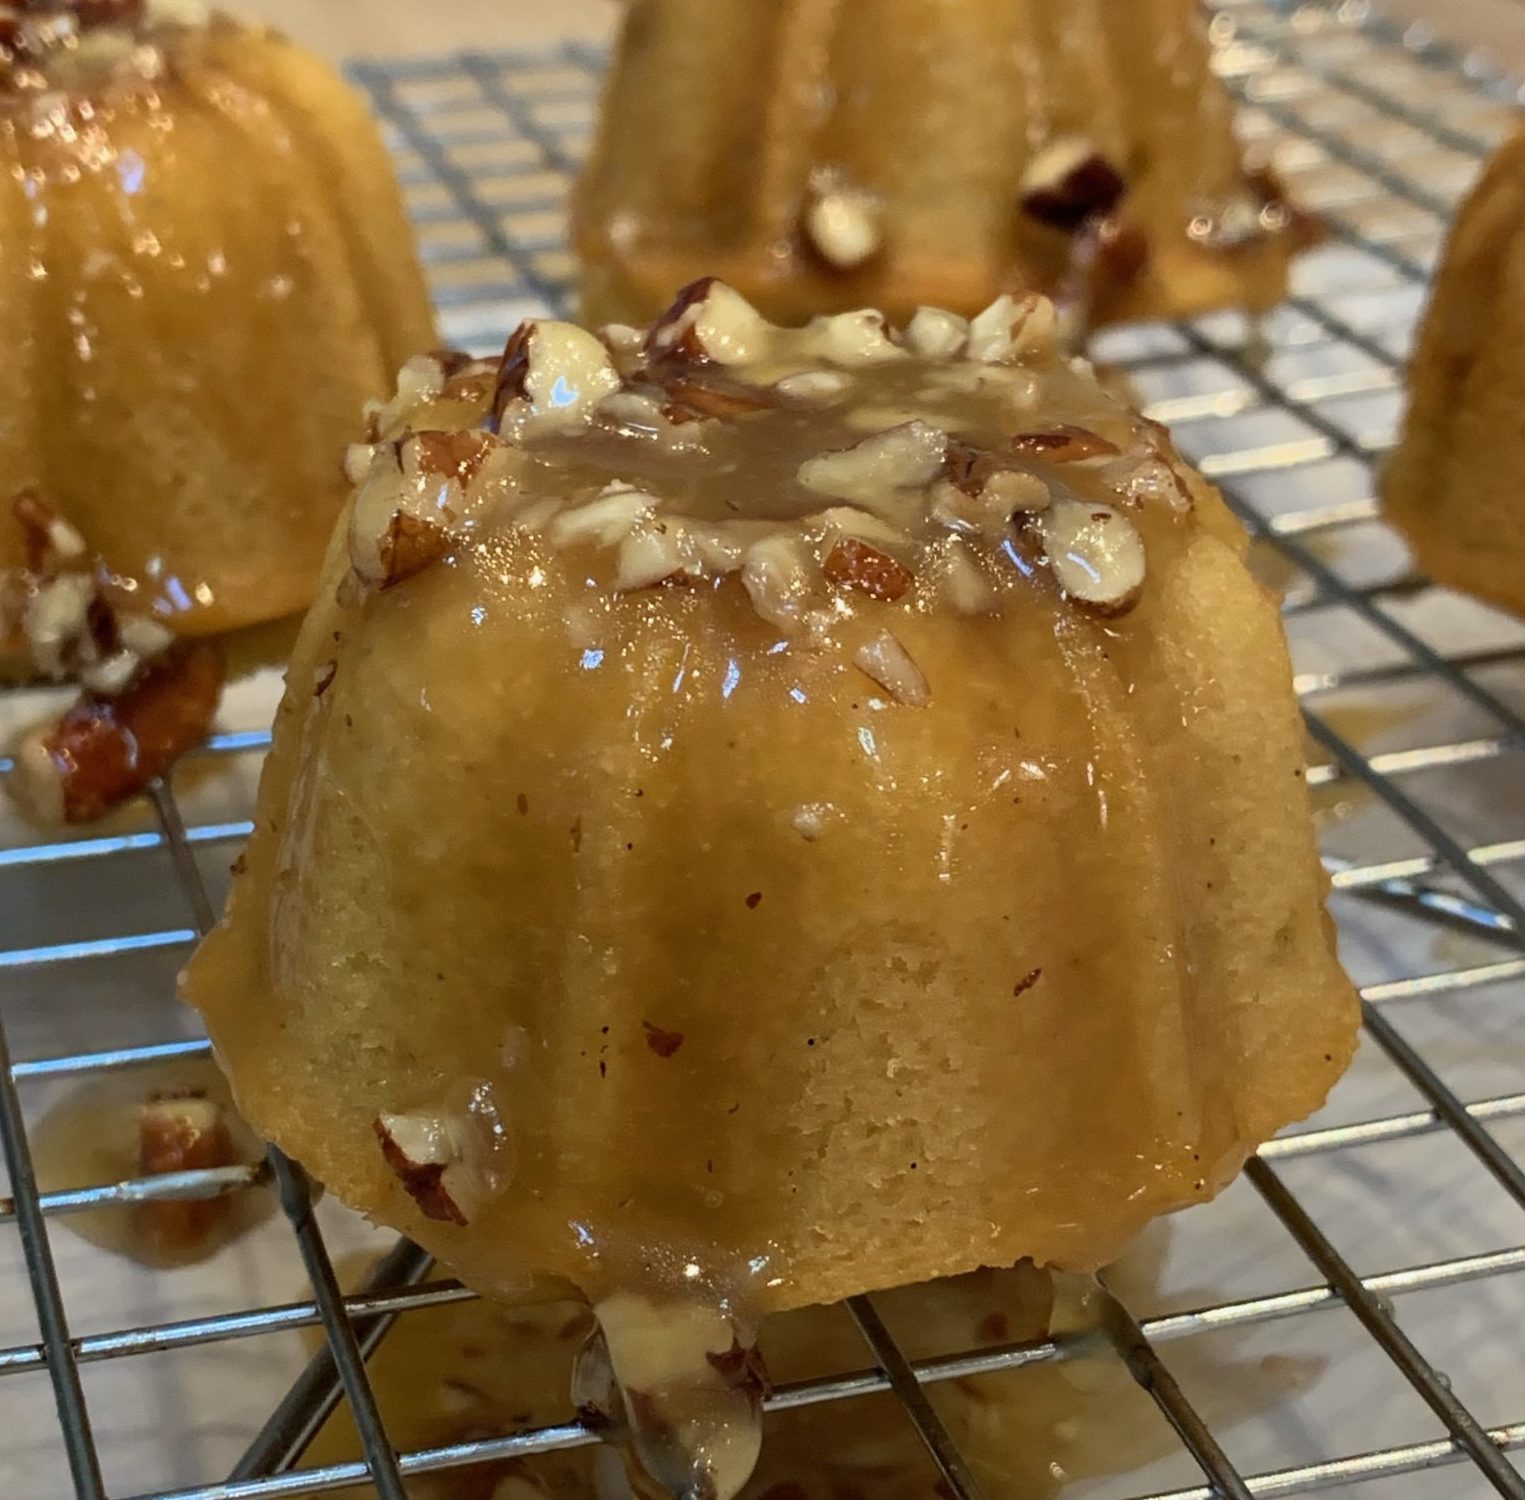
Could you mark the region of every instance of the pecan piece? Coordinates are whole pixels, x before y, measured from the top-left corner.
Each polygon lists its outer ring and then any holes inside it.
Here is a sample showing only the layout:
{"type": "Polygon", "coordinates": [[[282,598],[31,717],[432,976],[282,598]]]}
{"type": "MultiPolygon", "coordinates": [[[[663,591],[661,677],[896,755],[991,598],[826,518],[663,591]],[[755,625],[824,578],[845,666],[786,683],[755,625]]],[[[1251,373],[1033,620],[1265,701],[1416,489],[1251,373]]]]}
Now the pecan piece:
{"type": "Polygon", "coordinates": [[[1089,142],[1077,138],[1057,141],[1039,153],[1022,179],[1021,206],[1028,216],[1060,232],[1075,233],[1090,221],[1108,216],[1122,199],[1128,187],[1124,178],[1089,142]]]}
{"type": "Polygon", "coordinates": [[[1115,443],[1091,430],[1068,423],[1057,423],[1048,429],[1017,434],[1009,440],[1008,449],[1020,456],[1038,458],[1050,463],[1072,463],[1095,457],[1118,455],[1121,450],[1115,443]]]}
{"type": "Polygon", "coordinates": [[[453,431],[418,431],[405,442],[409,457],[422,475],[459,480],[462,485],[468,485],[478,472],[497,441],[490,433],[468,429],[453,431]]]}
{"type": "Polygon", "coordinates": [[[663,382],[666,398],[661,407],[662,413],[672,424],[679,425],[715,418],[730,418],[765,409],[773,404],[764,393],[739,384],[702,381],[686,376],[676,376],[663,382]]]}
{"type": "Polygon", "coordinates": [[[858,649],[853,658],[855,665],[899,702],[909,707],[924,707],[930,700],[930,688],[927,678],[899,640],[890,631],[883,631],[858,649]]]}
{"type": "Polygon", "coordinates": [[[672,1057],[683,1045],[685,1038],[683,1033],[665,1029],[648,1020],[642,1023],[648,1048],[657,1056],[664,1059],[672,1057]]]}
{"type": "MultiPolygon", "coordinates": [[[[200,1090],[187,1089],[153,1094],[139,1110],[138,1168],[144,1177],[230,1166],[239,1158],[223,1109],[200,1090]]],[[[138,1205],[136,1216],[146,1239],[156,1250],[185,1253],[203,1241],[232,1208],[231,1200],[225,1197],[190,1200],[158,1200],[138,1205]]]]}
{"type": "Polygon", "coordinates": [[[812,197],[803,214],[802,223],[806,242],[828,269],[840,272],[855,270],[873,258],[883,246],[884,236],[880,221],[878,201],[874,195],[861,190],[838,186],[812,197]]]}
{"type": "Polygon", "coordinates": [[[652,325],[643,346],[648,361],[672,360],[740,365],[760,356],[772,327],[743,296],[713,276],[700,278],[682,289],[672,305],[652,325]]]}
{"type": "Polygon", "coordinates": [[[18,751],[16,768],[11,779],[14,795],[34,813],[51,820],[80,824],[98,818],[167,772],[178,757],[206,737],[219,702],[224,670],[218,647],[203,640],[178,643],[144,668],[139,678],[115,698],[84,693],[55,726],[30,736],[18,751]]]}
{"type": "Polygon", "coordinates": [[[409,1117],[381,1115],[372,1122],[385,1162],[427,1218],[463,1226],[469,1222],[444,1183],[445,1171],[458,1160],[455,1156],[439,1149],[425,1132],[410,1128],[413,1123],[409,1117]]]}
{"type": "Polygon", "coordinates": [[[856,538],[845,536],[837,541],[825,558],[823,570],[829,580],[882,601],[894,601],[904,596],[914,584],[914,575],[893,557],[856,538]]]}
{"type": "Polygon", "coordinates": [[[429,520],[399,511],[393,515],[381,540],[379,550],[383,571],[379,587],[386,589],[414,577],[447,552],[451,540],[448,531],[429,520]]]}
{"type": "Polygon", "coordinates": [[[586,421],[602,398],[620,389],[621,381],[605,346],[593,335],[575,325],[564,321],[531,319],[521,323],[507,341],[492,404],[488,427],[495,433],[509,424],[523,434],[572,429],[586,421]]]}

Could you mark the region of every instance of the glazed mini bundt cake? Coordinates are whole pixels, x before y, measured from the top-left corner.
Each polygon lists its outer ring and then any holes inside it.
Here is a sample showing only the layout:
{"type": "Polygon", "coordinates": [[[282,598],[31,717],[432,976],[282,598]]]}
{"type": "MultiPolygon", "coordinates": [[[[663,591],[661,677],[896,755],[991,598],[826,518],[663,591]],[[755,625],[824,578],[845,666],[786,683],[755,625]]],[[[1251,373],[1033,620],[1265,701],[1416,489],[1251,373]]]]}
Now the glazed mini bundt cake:
{"type": "Polygon", "coordinates": [[[1437,581],[1525,616],[1525,364],[1520,353],[1525,336],[1525,131],[1521,131],[1498,152],[1460,212],[1444,254],[1409,371],[1410,406],[1401,439],[1386,468],[1383,492],[1387,513],[1405,535],[1420,565],[1437,581]]]}
{"type": "MultiPolygon", "coordinates": [[[[182,635],[213,633],[299,611],[310,602],[324,547],[346,493],[339,460],[367,399],[385,396],[400,363],[432,341],[432,314],[390,162],[361,101],[328,67],[275,34],[211,15],[190,0],[36,1],[0,7],[0,293],[7,358],[0,362],[0,471],[10,495],[34,489],[146,611],[182,635]]],[[[0,569],[24,566],[24,533],[0,523],[0,569]]]]}
{"type": "MultiPolygon", "coordinates": [[[[692,285],[651,329],[595,336],[567,323],[528,321],[496,361],[440,369],[385,410],[294,657],[250,841],[225,919],[185,975],[246,1115],[348,1202],[411,1235],[482,1292],[513,1296],[537,1273],[576,1284],[596,1307],[609,1350],[585,1387],[671,1389],[698,1404],[693,1431],[727,1428],[739,1400],[729,1349],[753,1315],[1024,1258],[1075,1268],[1100,1266],[1154,1215],[1212,1197],[1268,1135],[1318,1106],[1352,1054],[1356,1006],[1333,950],[1302,780],[1302,741],[1277,609],[1244,568],[1245,534],[1158,428],[1106,395],[1086,366],[1056,354],[1052,304],[1004,297],[973,320],[923,308],[899,331],[868,311],[781,329],[712,279],[692,285]],[[663,1357],[630,1356],[657,1322],[663,1357]]],[[[693,1475],[653,1438],[647,1465],[679,1493],[693,1475]]],[[[748,1466],[735,1449],[705,1464],[728,1475],[748,1466]]]]}
{"type": "Polygon", "coordinates": [[[631,0],[606,89],[596,143],[576,194],[574,218],[587,320],[639,322],[658,313],[676,283],[709,271],[722,275],[773,317],[792,319],[869,305],[906,317],[922,302],[972,313],[1002,292],[1050,292],[1077,325],[1193,314],[1226,306],[1264,311],[1284,296],[1290,256],[1317,234],[1268,172],[1247,170],[1234,134],[1231,100],[1215,76],[1200,0],[1010,0],[776,0],[631,0]]]}

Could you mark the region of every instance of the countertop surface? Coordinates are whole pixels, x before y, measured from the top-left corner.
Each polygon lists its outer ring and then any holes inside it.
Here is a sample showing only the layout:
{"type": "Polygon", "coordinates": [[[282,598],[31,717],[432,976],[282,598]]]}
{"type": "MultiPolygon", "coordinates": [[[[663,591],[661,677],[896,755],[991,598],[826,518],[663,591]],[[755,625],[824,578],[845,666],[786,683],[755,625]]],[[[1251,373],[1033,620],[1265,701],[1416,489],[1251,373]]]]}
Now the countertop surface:
{"type": "MultiPolygon", "coordinates": [[[[364,53],[379,55],[444,51],[466,45],[542,45],[564,36],[595,38],[607,35],[618,13],[618,0],[466,0],[435,0],[426,7],[417,0],[228,0],[231,8],[272,21],[315,48],[335,57],[364,53]]],[[[1495,57],[1525,75],[1525,0],[1381,0],[1382,7],[1407,20],[1421,20],[1464,43],[1485,46],[1495,57]]]]}

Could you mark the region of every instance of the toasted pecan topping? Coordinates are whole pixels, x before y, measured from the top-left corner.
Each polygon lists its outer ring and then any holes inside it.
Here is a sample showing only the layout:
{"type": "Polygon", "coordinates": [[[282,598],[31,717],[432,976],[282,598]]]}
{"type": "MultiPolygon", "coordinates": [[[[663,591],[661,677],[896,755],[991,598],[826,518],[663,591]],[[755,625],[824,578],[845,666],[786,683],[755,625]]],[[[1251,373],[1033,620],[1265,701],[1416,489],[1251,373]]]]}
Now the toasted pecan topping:
{"type": "Polygon", "coordinates": [[[417,575],[449,550],[451,540],[449,532],[430,520],[399,511],[392,517],[380,541],[379,552],[383,573],[378,585],[383,589],[390,588],[417,575]]]}
{"type": "Polygon", "coordinates": [[[1117,455],[1121,451],[1115,443],[1091,430],[1068,423],[1057,423],[1046,429],[1019,433],[1010,439],[1008,447],[1015,454],[1038,458],[1050,463],[1072,463],[1095,457],[1117,455]]]}
{"type": "Polygon", "coordinates": [[[394,1137],[394,1124],[384,1115],[372,1122],[385,1162],[427,1218],[464,1226],[468,1221],[446,1186],[443,1179],[451,1161],[447,1160],[415,1160],[394,1137]]]}
{"type": "Polygon", "coordinates": [[[459,480],[463,484],[469,483],[479,470],[496,443],[491,434],[469,429],[448,431],[421,431],[414,433],[408,441],[414,453],[418,471],[422,474],[459,480]]]}
{"type": "Polygon", "coordinates": [[[769,408],[773,403],[764,392],[733,382],[700,379],[684,375],[675,375],[662,382],[666,395],[660,410],[667,420],[677,425],[715,418],[730,418],[769,408]]]}
{"type": "Polygon", "coordinates": [[[707,352],[697,333],[698,312],[714,288],[721,284],[715,276],[699,277],[680,289],[673,302],[652,324],[646,336],[644,347],[646,355],[652,359],[680,359],[700,361],[707,357],[707,352]]]}
{"type": "Polygon", "coordinates": [[[115,698],[84,693],[55,726],[30,738],[25,754],[19,755],[14,793],[34,811],[72,823],[89,822],[147,787],[208,733],[220,698],[223,670],[220,650],[206,641],[179,642],[142,670],[140,677],[115,698]]]}
{"type": "Polygon", "coordinates": [[[854,537],[841,537],[824,559],[823,570],[829,580],[883,601],[894,601],[904,596],[914,584],[914,575],[891,556],[854,537]]]}
{"type": "Polygon", "coordinates": [[[1059,141],[1038,156],[1024,179],[1021,200],[1023,211],[1037,221],[1066,233],[1075,233],[1088,222],[1108,216],[1128,191],[1126,181],[1113,165],[1085,141],[1059,141]]]}
{"type": "MultiPolygon", "coordinates": [[[[230,1166],[239,1158],[223,1109],[198,1090],[182,1090],[152,1095],[139,1110],[138,1164],[141,1175],[152,1176],[230,1166]]],[[[195,1200],[158,1200],[137,1205],[137,1218],[151,1244],[159,1250],[185,1252],[201,1242],[228,1213],[232,1203],[226,1196],[195,1200]]]]}

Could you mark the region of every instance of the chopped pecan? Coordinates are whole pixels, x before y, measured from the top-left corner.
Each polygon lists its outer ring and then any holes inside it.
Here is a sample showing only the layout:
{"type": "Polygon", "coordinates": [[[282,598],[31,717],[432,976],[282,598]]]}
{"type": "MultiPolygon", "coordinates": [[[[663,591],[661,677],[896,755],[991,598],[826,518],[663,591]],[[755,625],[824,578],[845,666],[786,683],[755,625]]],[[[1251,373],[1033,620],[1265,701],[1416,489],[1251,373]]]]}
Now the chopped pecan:
{"type": "Polygon", "coordinates": [[[743,1343],[739,1337],[733,1337],[731,1347],[723,1352],[706,1351],[706,1358],[711,1367],[719,1374],[729,1390],[748,1388],[761,1392],[765,1397],[771,1390],[771,1380],[760,1351],[755,1343],[743,1343]]]}
{"type": "Polygon", "coordinates": [[[1105,217],[1112,212],[1127,192],[1126,179],[1086,141],[1074,139],[1056,142],[1038,155],[1023,180],[1021,198],[1023,211],[1042,224],[1066,233],[1075,233],[1088,222],[1105,217]]]}
{"type": "Polygon", "coordinates": [[[466,485],[474,478],[496,443],[492,434],[472,429],[450,431],[420,431],[413,434],[407,441],[419,473],[435,477],[455,479],[466,485]]]}
{"type": "Polygon", "coordinates": [[[709,356],[698,334],[698,314],[713,288],[721,284],[715,276],[703,276],[680,289],[672,304],[653,322],[646,336],[645,350],[647,357],[701,361],[709,356]]]}
{"type": "Polygon", "coordinates": [[[1068,497],[1056,500],[1049,510],[1041,514],[1037,523],[1054,576],[1069,599],[1093,613],[1105,616],[1119,616],[1131,610],[1141,595],[1146,573],[1146,556],[1140,534],[1120,511],[1108,506],[1090,504],[1068,497]]]}
{"type": "Polygon", "coordinates": [[[858,649],[853,658],[855,665],[899,702],[909,707],[924,707],[930,700],[930,688],[927,678],[901,642],[890,631],[883,631],[858,649]]]}
{"type": "Polygon", "coordinates": [[[395,1138],[398,1127],[395,1117],[378,1116],[372,1124],[386,1163],[427,1218],[464,1226],[468,1221],[442,1180],[453,1159],[417,1160],[395,1138]]]}
{"type": "Polygon", "coordinates": [[[715,418],[729,418],[769,408],[774,404],[765,393],[736,382],[703,381],[686,375],[675,375],[663,381],[665,396],[661,409],[668,421],[678,425],[715,418]]]}
{"type": "Polygon", "coordinates": [[[660,1058],[670,1058],[684,1045],[685,1035],[680,1032],[666,1030],[649,1021],[643,1021],[647,1047],[660,1058]]]}
{"type": "Polygon", "coordinates": [[[450,547],[450,535],[444,528],[429,520],[399,510],[393,516],[381,540],[379,551],[383,571],[379,586],[385,590],[415,576],[444,554],[450,547]]]}
{"type": "Polygon", "coordinates": [[[1050,463],[1071,463],[1095,457],[1116,455],[1121,451],[1115,443],[1091,430],[1068,423],[1056,423],[1051,428],[1017,434],[1010,439],[1007,446],[1010,451],[1021,456],[1039,458],[1050,463]]]}
{"type": "Polygon", "coordinates": [[[1012,511],[1043,509],[1047,503],[1046,485],[1026,468],[1019,466],[1019,459],[1032,456],[1030,452],[1010,444],[1001,451],[987,450],[956,439],[949,443],[945,458],[942,477],[956,489],[972,499],[983,499],[996,487],[998,499],[1011,498],[1012,503],[1006,514],[1008,520],[1012,511]]]}
{"type": "Polygon", "coordinates": [[[71,823],[90,822],[142,790],[208,734],[219,700],[223,677],[222,655],[216,646],[203,640],[177,643],[142,670],[138,678],[116,697],[83,694],[55,726],[30,738],[19,754],[13,781],[16,795],[35,812],[71,823]]]}
{"type": "Polygon", "coordinates": [[[873,258],[882,247],[884,239],[877,197],[865,191],[838,186],[813,197],[806,207],[802,220],[805,242],[829,270],[843,272],[855,270],[873,258]]]}
{"type": "Polygon", "coordinates": [[[645,356],[649,362],[668,360],[738,364],[758,356],[772,328],[743,296],[715,277],[703,277],[682,289],[669,309],[653,323],[644,343],[645,356]]]}
{"type": "Polygon", "coordinates": [[[512,417],[512,429],[520,434],[574,428],[589,418],[600,399],[620,389],[621,382],[606,348],[592,333],[566,321],[530,319],[520,324],[506,344],[487,424],[491,432],[499,432],[512,417]]]}
{"type": "Polygon", "coordinates": [[[904,596],[914,584],[914,575],[894,558],[856,538],[845,536],[837,541],[824,560],[823,570],[830,580],[882,601],[894,601],[904,596]]]}
{"type": "MultiPolygon", "coordinates": [[[[230,1166],[239,1158],[223,1109],[199,1090],[180,1090],[153,1094],[139,1111],[138,1167],[144,1177],[230,1166]]],[[[232,1204],[226,1196],[195,1200],[158,1200],[138,1205],[136,1216],[148,1241],[159,1250],[187,1251],[203,1240],[226,1215],[232,1204]]]]}

